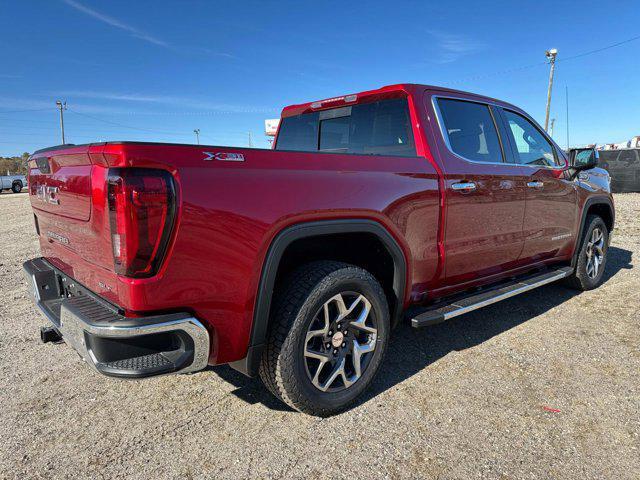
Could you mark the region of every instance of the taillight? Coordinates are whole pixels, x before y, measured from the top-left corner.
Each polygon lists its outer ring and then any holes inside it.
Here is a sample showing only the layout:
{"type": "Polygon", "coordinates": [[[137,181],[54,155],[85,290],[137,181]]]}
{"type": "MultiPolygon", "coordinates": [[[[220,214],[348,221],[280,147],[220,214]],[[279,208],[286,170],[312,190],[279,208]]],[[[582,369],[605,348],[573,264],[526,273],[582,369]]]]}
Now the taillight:
{"type": "Polygon", "coordinates": [[[115,271],[120,275],[139,278],[152,276],[156,274],[166,252],[175,218],[176,206],[176,197],[173,179],[170,173],[162,170],[130,168],[109,169],[108,184],[108,201],[112,247],[115,271]]]}

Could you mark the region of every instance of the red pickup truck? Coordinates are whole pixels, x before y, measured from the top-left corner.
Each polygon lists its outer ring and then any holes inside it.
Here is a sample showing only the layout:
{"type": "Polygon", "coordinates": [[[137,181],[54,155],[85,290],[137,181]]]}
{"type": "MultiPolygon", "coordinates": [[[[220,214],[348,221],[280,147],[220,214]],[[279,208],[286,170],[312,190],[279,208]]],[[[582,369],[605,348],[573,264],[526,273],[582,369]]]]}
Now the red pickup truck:
{"type": "Polygon", "coordinates": [[[29,160],[29,190],[42,256],[23,265],[36,303],[52,323],[41,331],[43,341],[66,341],[99,373],[129,378],[200,370],[208,365],[227,364],[251,377],[259,374],[267,387],[291,407],[316,415],[328,415],[345,408],[371,383],[382,361],[392,328],[404,317],[416,328],[431,325],[560,279],[584,291],[600,285],[615,215],[606,171],[596,168],[597,158],[593,150],[565,152],[521,109],[498,100],[460,91],[422,85],[402,84],[285,108],[272,150],[212,146],[119,142],[54,147],[36,152],[29,160]]]}

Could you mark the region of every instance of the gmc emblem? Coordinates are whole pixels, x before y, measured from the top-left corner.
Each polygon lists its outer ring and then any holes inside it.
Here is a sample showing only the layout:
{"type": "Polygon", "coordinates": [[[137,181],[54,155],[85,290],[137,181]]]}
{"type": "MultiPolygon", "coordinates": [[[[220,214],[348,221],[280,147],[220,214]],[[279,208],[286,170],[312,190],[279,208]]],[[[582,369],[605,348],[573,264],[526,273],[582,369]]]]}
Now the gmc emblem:
{"type": "Polygon", "coordinates": [[[36,185],[36,196],[40,201],[54,205],[58,205],[59,203],[58,194],[59,188],[57,187],[42,185],[36,185]]]}

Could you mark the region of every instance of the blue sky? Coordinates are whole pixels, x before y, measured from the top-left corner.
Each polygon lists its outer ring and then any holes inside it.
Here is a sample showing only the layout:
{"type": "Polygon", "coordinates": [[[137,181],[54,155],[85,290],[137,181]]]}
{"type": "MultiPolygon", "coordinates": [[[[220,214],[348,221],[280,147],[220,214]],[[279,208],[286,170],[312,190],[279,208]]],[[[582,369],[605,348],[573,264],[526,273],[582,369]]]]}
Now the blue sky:
{"type": "Polygon", "coordinates": [[[561,146],[566,144],[565,85],[569,88],[571,144],[619,142],[640,134],[640,40],[574,59],[562,60],[640,35],[637,1],[531,1],[524,7],[508,1],[481,2],[466,0],[451,2],[195,1],[0,0],[2,31],[0,45],[0,155],[13,155],[60,143],[56,98],[69,102],[65,115],[67,142],[78,143],[109,140],[136,140],[195,143],[194,127],[201,129],[201,143],[247,146],[251,131],[254,146],[267,146],[263,119],[277,117],[283,106],[403,82],[434,84],[469,90],[515,103],[543,123],[548,74],[543,52],[551,47],[559,50],[551,116],[556,118],[554,137],[561,146]]]}

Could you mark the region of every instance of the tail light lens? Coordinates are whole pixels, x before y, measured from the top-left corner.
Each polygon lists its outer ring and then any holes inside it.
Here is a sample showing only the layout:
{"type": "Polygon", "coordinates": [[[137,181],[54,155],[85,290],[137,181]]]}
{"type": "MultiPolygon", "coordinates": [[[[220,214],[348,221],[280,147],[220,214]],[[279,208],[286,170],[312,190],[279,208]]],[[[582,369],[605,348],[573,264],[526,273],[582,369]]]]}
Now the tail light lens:
{"type": "Polygon", "coordinates": [[[176,205],[175,187],[171,174],[161,170],[129,168],[110,169],[108,179],[108,202],[111,236],[115,271],[120,275],[138,278],[149,277],[156,274],[166,252],[175,219],[176,205]]]}

